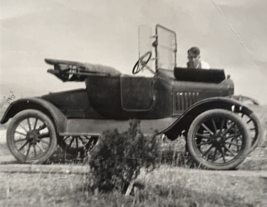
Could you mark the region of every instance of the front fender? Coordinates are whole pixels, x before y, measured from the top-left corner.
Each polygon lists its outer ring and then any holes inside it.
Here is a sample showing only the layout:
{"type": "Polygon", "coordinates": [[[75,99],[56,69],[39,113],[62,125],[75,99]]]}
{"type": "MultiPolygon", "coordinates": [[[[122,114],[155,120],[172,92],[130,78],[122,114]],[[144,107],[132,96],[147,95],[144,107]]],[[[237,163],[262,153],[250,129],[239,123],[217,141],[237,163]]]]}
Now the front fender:
{"type": "Polygon", "coordinates": [[[240,101],[232,98],[233,97],[217,97],[215,98],[208,98],[200,101],[196,103],[191,106],[182,114],[180,118],[193,111],[200,108],[206,108],[208,111],[208,109],[221,108],[230,110],[234,112],[237,112],[245,110],[246,113],[249,114],[253,113],[252,109],[251,109],[240,101]],[[211,107],[212,108],[207,108],[207,107],[211,107]]]}
{"type": "Polygon", "coordinates": [[[233,96],[228,96],[231,98],[240,101],[238,102],[246,103],[244,102],[249,102],[255,105],[260,105],[259,101],[253,98],[247,96],[239,95],[231,95],[233,96]]]}
{"type": "Polygon", "coordinates": [[[239,101],[228,97],[218,97],[214,98],[210,98],[202,100],[196,103],[191,106],[182,114],[179,117],[171,126],[166,129],[164,133],[171,139],[176,139],[183,130],[187,131],[191,124],[194,119],[200,114],[208,110],[215,109],[223,109],[235,112],[243,112],[248,115],[249,115],[254,112],[250,108],[239,101]]]}
{"type": "Polygon", "coordinates": [[[33,109],[38,110],[46,114],[54,122],[57,132],[63,132],[65,129],[66,124],[66,120],[67,120],[65,116],[59,109],[49,102],[43,99],[39,98],[23,98],[25,99],[20,99],[15,101],[11,103],[5,112],[0,122],[2,124],[6,123],[9,119],[13,117],[18,113],[23,110],[29,109],[33,109]]]}

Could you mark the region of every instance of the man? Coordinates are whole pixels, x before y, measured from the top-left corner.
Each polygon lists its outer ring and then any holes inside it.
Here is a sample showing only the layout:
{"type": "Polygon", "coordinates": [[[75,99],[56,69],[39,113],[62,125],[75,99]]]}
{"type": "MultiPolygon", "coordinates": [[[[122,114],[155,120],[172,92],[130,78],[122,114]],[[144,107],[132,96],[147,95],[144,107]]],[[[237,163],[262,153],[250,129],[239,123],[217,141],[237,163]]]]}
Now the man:
{"type": "Polygon", "coordinates": [[[210,69],[210,67],[208,63],[202,60],[200,60],[200,51],[198,47],[193,47],[188,50],[188,59],[189,61],[187,63],[187,68],[204,69],[210,69]]]}

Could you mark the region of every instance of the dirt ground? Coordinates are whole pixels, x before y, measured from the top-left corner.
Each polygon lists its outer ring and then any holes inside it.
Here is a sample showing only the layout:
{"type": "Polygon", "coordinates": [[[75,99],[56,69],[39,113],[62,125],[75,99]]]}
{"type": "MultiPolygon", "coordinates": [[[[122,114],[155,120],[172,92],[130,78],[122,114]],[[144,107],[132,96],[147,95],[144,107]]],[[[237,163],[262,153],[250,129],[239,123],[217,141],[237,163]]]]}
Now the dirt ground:
{"type": "MultiPolygon", "coordinates": [[[[143,172],[137,179],[145,185],[145,189],[137,195],[145,197],[138,201],[135,206],[230,206],[256,206],[267,206],[267,200],[266,196],[267,190],[267,176],[253,176],[247,175],[239,176],[237,172],[232,174],[228,173],[200,172],[184,170],[177,167],[163,166],[159,169],[147,174],[143,172]]],[[[88,189],[86,184],[87,178],[87,174],[55,173],[0,173],[0,206],[133,206],[133,203],[137,196],[128,198],[118,194],[105,194],[93,195],[88,189]]]]}

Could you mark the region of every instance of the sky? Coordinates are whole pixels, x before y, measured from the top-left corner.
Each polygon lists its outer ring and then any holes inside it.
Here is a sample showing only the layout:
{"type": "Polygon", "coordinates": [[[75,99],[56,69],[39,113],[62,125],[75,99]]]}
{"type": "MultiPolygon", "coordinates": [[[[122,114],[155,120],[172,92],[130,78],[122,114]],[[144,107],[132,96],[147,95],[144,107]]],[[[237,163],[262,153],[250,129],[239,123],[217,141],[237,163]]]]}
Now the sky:
{"type": "Polygon", "coordinates": [[[266,22],[267,16],[267,0],[261,0],[178,0],[101,0],[97,1],[91,0],[41,0],[37,1],[33,0],[10,1],[0,0],[0,96],[7,96],[12,90],[17,97],[36,96],[52,92],[84,87],[84,83],[64,83],[45,71],[51,67],[44,62],[44,58],[50,58],[102,64],[111,66],[126,74],[130,74],[133,66],[138,58],[138,25],[147,24],[153,28],[157,24],[161,24],[175,31],[177,35],[178,48],[177,59],[177,66],[186,66],[187,50],[192,46],[198,46],[201,50],[201,57],[213,68],[224,69],[226,74],[230,74],[235,84],[235,93],[252,97],[259,100],[261,104],[267,104],[267,26],[266,22]]]}

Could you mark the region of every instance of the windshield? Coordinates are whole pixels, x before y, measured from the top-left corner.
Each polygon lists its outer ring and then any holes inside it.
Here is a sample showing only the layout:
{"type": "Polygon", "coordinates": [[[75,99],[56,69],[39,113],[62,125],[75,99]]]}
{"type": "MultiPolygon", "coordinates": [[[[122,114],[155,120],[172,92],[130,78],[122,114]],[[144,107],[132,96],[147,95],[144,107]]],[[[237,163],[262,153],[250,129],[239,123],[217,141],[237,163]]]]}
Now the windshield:
{"type": "Polygon", "coordinates": [[[166,69],[173,70],[176,65],[176,55],[177,51],[176,34],[175,32],[164,27],[160,25],[156,25],[156,29],[155,31],[156,33],[153,37],[151,27],[147,25],[140,25],[138,30],[139,42],[138,48],[139,50],[139,58],[143,55],[149,51],[153,52],[152,59],[156,61],[149,61],[148,65],[150,68],[161,69],[166,69]],[[155,47],[153,50],[153,46],[155,47]],[[155,48],[155,52],[153,51],[155,48]]]}
{"type": "Polygon", "coordinates": [[[160,25],[156,25],[156,38],[157,42],[156,47],[156,68],[166,69],[173,70],[176,65],[176,55],[177,51],[176,34],[175,32],[164,27],[160,25]]]}
{"type": "MultiPolygon", "coordinates": [[[[138,29],[138,40],[139,38],[138,47],[138,56],[139,58],[149,51],[153,52],[153,48],[152,44],[154,40],[152,33],[152,30],[150,26],[146,25],[140,25],[138,29]]],[[[149,61],[147,65],[151,68],[154,68],[154,61],[149,61]]],[[[154,54],[151,56],[154,57],[154,54]]]]}

